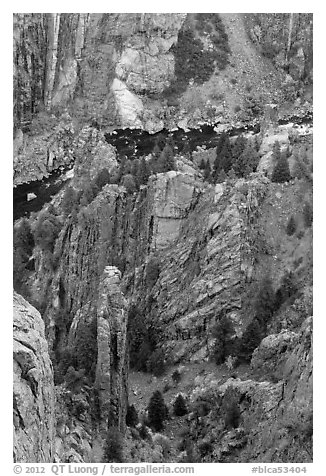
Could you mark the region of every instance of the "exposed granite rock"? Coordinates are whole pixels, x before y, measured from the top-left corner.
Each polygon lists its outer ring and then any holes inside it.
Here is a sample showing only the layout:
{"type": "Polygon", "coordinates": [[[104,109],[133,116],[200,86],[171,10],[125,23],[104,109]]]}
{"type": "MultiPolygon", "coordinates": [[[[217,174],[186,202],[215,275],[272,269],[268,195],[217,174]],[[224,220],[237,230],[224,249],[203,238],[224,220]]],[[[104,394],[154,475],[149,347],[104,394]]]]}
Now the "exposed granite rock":
{"type": "MultiPolygon", "coordinates": [[[[208,375],[205,380],[195,381],[195,387],[190,397],[192,402],[205,397],[217,406],[212,408],[215,414],[198,420],[191,418],[192,432],[196,432],[197,426],[201,425],[209,429],[205,431],[206,438],[213,444],[213,456],[215,462],[258,462],[262,463],[291,462],[301,463],[312,461],[312,355],[311,334],[312,318],[307,318],[298,334],[292,340],[293,346],[285,351],[285,358],[280,354],[275,354],[275,366],[279,368],[282,380],[276,383],[268,381],[242,380],[238,378],[230,378],[222,384],[212,373],[210,382],[208,375]],[[223,421],[227,416],[230,398],[241,413],[238,427],[234,429],[226,428],[223,421]],[[209,426],[213,417],[215,425],[209,426]]],[[[262,362],[262,366],[269,363],[270,356],[261,354],[261,358],[267,360],[262,362]]],[[[274,336],[273,341],[284,339],[284,332],[279,336],[274,336]]]]}
{"type": "Polygon", "coordinates": [[[121,272],[115,267],[107,266],[104,271],[100,285],[97,312],[98,355],[97,359],[96,380],[95,384],[98,389],[101,418],[101,424],[104,430],[109,426],[117,426],[123,432],[125,428],[125,422],[128,393],[128,365],[127,342],[127,320],[128,316],[127,311],[128,304],[120,288],[121,272]]]}
{"type": "Polygon", "coordinates": [[[279,370],[284,365],[284,361],[287,357],[288,353],[296,342],[298,336],[296,333],[286,330],[276,335],[272,334],[264,338],[257,349],[254,351],[251,362],[251,366],[254,371],[260,372],[266,377],[272,374],[277,377],[279,370]]]}
{"type": "Polygon", "coordinates": [[[29,304],[26,300],[14,292],[14,345],[13,349],[14,355],[14,386],[13,390],[14,442],[14,462],[31,463],[51,462],[53,457],[54,429],[54,389],[52,365],[48,353],[48,345],[45,338],[43,321],[38,311],[29,304]]]}

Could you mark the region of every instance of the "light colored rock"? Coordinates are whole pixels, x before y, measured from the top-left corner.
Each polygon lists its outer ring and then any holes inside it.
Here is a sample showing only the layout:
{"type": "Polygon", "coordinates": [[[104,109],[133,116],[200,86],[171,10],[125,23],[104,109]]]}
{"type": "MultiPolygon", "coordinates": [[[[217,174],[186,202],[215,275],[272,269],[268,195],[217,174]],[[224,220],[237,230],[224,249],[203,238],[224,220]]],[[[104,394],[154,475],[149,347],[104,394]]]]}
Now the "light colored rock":
{"type": "Polygon", "coordinates": [[[122,432],[125,427],[126,404],[128,395],[127,386],[128,357],[127,350],[127,310],[128,304],[120,288],[121,272],[115,267],[111,266],[107,266],[104,271],[100,284],[99,293],[99,297],[97,305],[97,329],[98,351],[96,374],[96,380],[95,384],[99,392],[99,398],[101,417],[101,424],[103,429],[107,429],[108,425],[117,426],[122,432]]]}
{"type": "Polygon", "coordinates": [[[38,311],[29,304],[26,300],[16,293],[14,293],[14,377],[13,397],[14,435],[14,461],[22,463],[34,463],[51,462],[53,457],[54,429],[54,389],[52,365],[48,353],[48,345],[45,338],[44,329],[44,323],[38,311]]]}
{"type": "Polygon", "coordinates": [[[124,126],[128,127],[132,126],[141,128],[141,121],[139,118],[142,113],[143,109],[143,105],[141,99],[134,94],[128,89],[127,85],[117,78],[115,78],[112,84],[111,89],[115,97],[116,102],[121,120],[124,126]]]}

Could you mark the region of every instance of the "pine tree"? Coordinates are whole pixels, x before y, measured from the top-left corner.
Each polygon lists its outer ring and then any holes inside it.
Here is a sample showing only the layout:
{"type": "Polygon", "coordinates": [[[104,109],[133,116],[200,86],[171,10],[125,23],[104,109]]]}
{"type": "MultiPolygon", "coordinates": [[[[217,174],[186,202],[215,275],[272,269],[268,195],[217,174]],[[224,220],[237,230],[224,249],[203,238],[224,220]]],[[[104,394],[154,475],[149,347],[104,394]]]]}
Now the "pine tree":
{"type": "Polygon", "coordinates": [[[206,162],[203,157],[200,162],[199,167],[201,170],[204,170],[206,166],[206,162]]]}
{"type": "Polygon", "coordinates": [[[248,362],[251,360],[252,353],[260,343],[263,337],[263,331],[260,324],[257,319],[253,319],[249,324],[244,332],[242,337],[240,341],[238,357],[241,360],[248,362]]]}
{"type": "Polygon", "coordinates": [[[282,183],[287,182],[291,180],[291,176],[289,168],[288,160],[284,154],[281,154],[281,155],[279,159],[276,163],[273,171],[272,178],[271,177],[272,182],[282,183]]]}
{"type": "Polygon", "coordinates": [[[102,168],[98,173],[95,178],[95,183],[98,187],[100,191],[105,185],[110,183],[110,176],[109,172],[107,168],[102,168]]]}
{"type": "Polygon", "coordinates": [[[150,174],[149,166],[148,166],[147,162],[144,157],[142,157],[138,168],[137,175],[138,181],[140,185],[144,185],[147,184],[150,174]]]}
{"type": "Polygon", "coordinates": [[[173,149],[172,148],[168,143],[164,148],[159,158],[159,163],[160,171],[162,172],[166,172],[172,170],[174,170],[175,166],[173,149]]]}
{"type": "Polygon", "coordinates": [[[296,229],[296,222],[292,214],[287,224],[286,231],[287,235],[291,236],[295,233],[296,229]]]}
{"type": "Polygon", "coordinates": [[[153,394],[150,400],[148,408],[148,414],[149,424],[157,431],[161,431],[164,427],[164,421],[167,417],[167,408],[165,404],[164,399],[160,391],[158,390],[153,393],[153,394]]]}
{"type": "Polygon", "coordinates": [[[106,443],[104,450],[104,462],[121,463],[123,462],[123,436],[119,430],[115,427],[110,427],[107,434],[106,443]]]}
{"type": "Polygon", "coordinates": [[[303,214],[305,226],[308,228],[312,225],[313,221],[313,208],[311,204],[307,202],[305,202],[303,210],[303,214]]]}
{"type": "Polygon", "coordinates": [[[247,141],[247,144],[244,150],[237,159],[235,159],[233,167],[234,167],[235,172],[238,177],[246,177],[250,173],[255,171],[259,162],[259,156],[257,152],[251,143],[247,141]]]}
{"type": "Polygon", "coordinates": [[[228,173],[227,176],[229,180],[235,180],[237,177],[235,172],[233,168],[231,168],[228,173]]]}
{"type": "Polygon", "coordinates": [[[216,364],[218,365],[224,362],[227,356],[231,350],[231,338],[234,332],[234,330],[231,322],[224,313],[214,326],[213,333],[213,337],[215,338],[215,342],[213,352],[213,357],[216,364]]]}
{"type": "Polygon", "coordinates": [[[271,279],[267,275],[262,281],[255,300],[255,313],[257,317],[262,323],[266,323],[272,316],[275,309],[275,293],[273,288],[271,279]]]}
{"type": "Polygon", "coordinates": [[[211,167],[210,162],[208,159],[205,164],[204,175],[204,180],[209,181],[211,181],[211,167]]]}
{"type": "Polygon", "coordinates": [[[176,399],[173,406],[175,416],[184,416],[188,411],[186,403],[184,397],[180,394],[179,394],[176,399]]]}
{"type": "Polygon", "coordinates": [[[216,183],[222,183],[226,181],[227,180],[227,176],[223,168],[219,173],[216,180],[216,183]]]}
{"type": "Polygon", "coordinates": [[[77,195],[73,187],[69,186],[65,190],[61,204],[61,206],[65,216],[68,216],[72,211],[77,202],[77,195]]]}
{"type": "Polygon", "coordinates": [[[126,425],[129,427],[135,427],[138,423],[138,415],[134,405],[128,405],[127,409],[126,418],[126,425]]]}
{"type": "Polygon", "coordinates": [[[133,176],[134,175],[128,174],[124,176],[122,180],[122,185],[125,187],[128,194],[131,194],[137,191],[137,188],[135,180],[133,176]]]}
{"type": "Polygon", "coordinates": [[[243,152],[245,149],[247,143],[247,139],[244,136],[240,135],[236,138],[236,139],[232,147],[232,151],[233,161],[237,160],[243,152]]]}

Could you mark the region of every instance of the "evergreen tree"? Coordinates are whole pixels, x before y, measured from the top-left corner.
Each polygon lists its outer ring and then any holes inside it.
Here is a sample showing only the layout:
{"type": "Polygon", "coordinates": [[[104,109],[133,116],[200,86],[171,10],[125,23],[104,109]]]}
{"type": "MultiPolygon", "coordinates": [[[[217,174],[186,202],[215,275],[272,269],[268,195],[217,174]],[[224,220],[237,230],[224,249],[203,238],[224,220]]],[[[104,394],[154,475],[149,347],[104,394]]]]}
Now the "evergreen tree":
{"type": "Polygon", "coordinates": [[[80,205],[84,207],[85,207],[93,201],[96,195],[97,185],[95,190],[94,184],[88,183],[83,190],[83,192],[80,201],[80,205]]]}
{"type": "Polygon", "coordinates": [[[275,143],[273,145],[273,158],[275,162],[278,162],[281,157],[281,150],[279,141],[275,141],[275,143]]]}
{"type": "Polygon", "coordinates": [[[276,163],[273,171],[272,178],[271,177],[272,182],[282,183],[287,182],[291,180],[291,176],[289,168],[288,160],[284,154],[281,154],[281,155],[279,159],[276,163]]]}
{"type": "Polygon", "coordinates": [[[265,323],[270,319],[275,309],[275,292],[274,292],[271,280],[267,275],[262,281],[255,300],[255,313],[260,322],[265,323]]]}
{"type": "Polygon", "coordinates": [[[95,183],[98,187],[100,191],[105,185],[106,185],[110,183],[110,176],[109,172],[107,168],[102,168],[98,173],[95,178],[95,183]]]}
{"type": "Polygon", "coordinates": [[[233,161],[237,160],[243,152],[245,149],[247,143],[247,139],[244,136],[240,135],[236,138],[236,139],[232,147],[232,153],[233,161]]]}
{"type": "Polygon", "coordinates": [[[303,210],[303,214],[305,226],[308,228],[312,225],[313,221],[313,208],[311,204],[307,202],[305,202],[303,210]]]}
{"type": "Polygon", "coordinates": [[[138,415],[134,405],[128,405],[127,409],[126,418],[126,425],[129,427],[135,427],[138,423],[138,415]]]}
{"type": "Polygon", "coordinates": [[[216,364],[218,365],[224,362],[226,357],[231,353],[231,347],[232,343],[231,338],[234,332],[234,330],[231,322],[224,313],[215,325],[213,331],[213,337],[215,338],[215,342],[213,352],[213,358],[216,364]]]}
{"type": "Polygon", "coordinates": [[[152,155],[153,157],[158,159],[160,157],[162,150],[159,146],[158,142],[156,142],[152,151],[152,155]]]}
{"type": "Polygon", "coordinates": [[[58,235],[61,228],[61,224],[56,215],[51,212],[50,206],[48,209],[40,214],[35,226],[34,233],[34,237],[35,243],[45,250],[53,251],[55,241],[58,235]]]}
{"type": "Polygon", "coordinates": [[[222,169],[227,173],[232,166],[232,149],[229,138],[227,134],[223,132],[220,137],[216,149],[216,158],[214,162],[213,175],[214,180],[216,181],[218,175],[222,169]]]}
{"type": "Polygon", "coordinates": [[[162,172],[166,172],[172,170],[174,170],[175,166],[173,149],[172,148],[168,143],[164,148],[159,158],[159,164],[161,173],[162,172]]]}
{"type": "Polygon", "coordinates": [[[104,450],[104,462],[109,463],[109,462],[118,463],[123,463],[123,436],[121,432],[115,427],[110,427],[107,434],[106,443],[104,450]]]}
{"type": "Polygon", "coordinates": [[[136,185],[135,178],[130,174],[126,174],[122,179],[122,185],[125,187],[128,194],[131,194],[137,191],[137,187],[136,185]]]}
{"type": "Polygon", "coordinates": [[[21,221],[19,226],[14,229],[13,242],[14,249],[18,250],[19,249],[24,257],[25,257],[25,261],[29,259],[34,247],[34,239],[29,221],[25,217],[21,221]]]}
{"type": "Polygon", "coordinates": [[[256,170],[257,166],[259,162],[259,156],[257,152],[253,146],[251,142],[247,141],[246,147],[242,153],[235,160],[233,165],[235,172],[238,177],[246,177],[250,173],[256,170]]]}
{"type": "Polygon", "coordinates": [[[184,416],[188,412],[186,403],[184,397],[180,394],[179,394],[176,399],[173,406],[175,416],[184,416]]]}
{"type": "Polygon", "coordinates": [[[235,180],[237,177],[235,172],[233,168],[231,168],[228,173],[227,176],[229,180],[235,180]]]}
{"type": "Polygon", "coordinates": [[[205,158],[202,158],[200,162],[199,167],[202,171],[203,170],[206,168],[206,162],[208,162],[203,159],[205,158]]]}
{"type": "Polygon", "coordinates": [[[147,162],[143,156],[140,161],[140,162],[137,173],[138,180],[140,185],[144,185],[147,184],[150,174],[149,166],[148,166],[147,162]]]}
{"type": "Polygon", "coordinates": [[[253,319],[246,328],[240,341],[239,350],[238,356],[239,360],[242,360],[246,362],[250,362],[253,351],[257,348],[261,341],[264,335],[260,324],[257,319],[253,319]]]}
{"type": "Polygon", "coordinates": [[[296,229],[296,222],[292,214],[287,224],[286,231],[287,235],[291,236],[295,233],[296,229]]]}
{"type": "Polygon", "coordinates": [[[210,162],[208,159],[205,164],[204,173],[204,180],[209,181],[211,181],[211,167],[210,162]]]}
{"type": "Polygon", "coordinates": [[[153,393],[153,394],[150,400],[148,408],[148,414],[149,424],[153,427],[155,431],[161,431],[164,427],[164,421],[167,417],[167,408],[165,404],[164,399],[160,391],[158,390],[153,393]]]}
{"type": "Polygon", "coordinates": [[[227,176],[223,168],[219,173],[216,180],[216,183],[222,183],[226,181],[227,180],[227,176]]]}
{"type": "Polygon", "coordinates": [[[77,202],[77,194],[73,187],[69,186],[65,190],[61,205],[63,211],[65,216],[67,216],[72,213],[73,208],[76,206],[77,202]]]}
{"type": "Polygon", "coordinates": [[[185,140],[182,150],[182,155],[186,157],[186,158],[190,158],[191,154],[191,150],[190,145],[188,139],[186,142],[185,140]]]}

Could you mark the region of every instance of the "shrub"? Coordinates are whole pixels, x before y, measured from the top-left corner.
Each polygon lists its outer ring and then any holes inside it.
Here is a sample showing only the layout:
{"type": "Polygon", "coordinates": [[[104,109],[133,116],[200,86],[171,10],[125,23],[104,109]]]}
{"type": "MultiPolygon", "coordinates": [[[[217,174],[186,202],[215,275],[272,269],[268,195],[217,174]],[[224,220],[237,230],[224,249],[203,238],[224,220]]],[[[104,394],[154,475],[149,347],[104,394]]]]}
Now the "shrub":
{"type": "Polygon", "coordinates": [[[288,236],[292,236],[295,233],[296,229],[296,222],[292,214],[288,221],[286,228],[286,232],[288,236]]]}
{"type": "Polygon", "coordinates": [[[184,397],[180,394],[179,394],[176,399],[173,406],[175,416],[183,416],[188,413],[188,411],[186,403],[184,397]]]}
{"type": "Polygon", "coordinates": [[[135,427],[138,423],[138,415],[134,405],[128,405],[127,409],[126,418],[126,425],[129,427],[135,427]]]}
{"type": "Polygon", "coordinates": [[[160,391],[158,390],[153,393],[153,394],[150,400],[148,408],[148,418],[150,426],[154,428],[156,432],[157,431],[161,431],[164,427],[163,423],[166,419],[168,415],[167,408],[165,404],[164,399],[160,391]]]}
{"type": "Polygon", "coordinates": [[[123,440],[123,436],[119,429],[115,427],[110,427],[107,434],[106,443],[104,450],[104,462],[121,463],[123,462],[123,447],[124,443],[123,440]]]}

